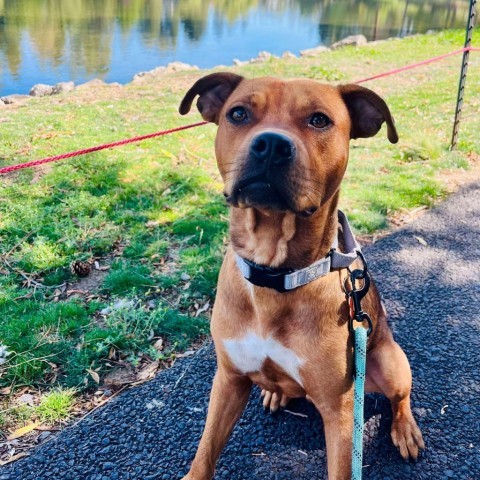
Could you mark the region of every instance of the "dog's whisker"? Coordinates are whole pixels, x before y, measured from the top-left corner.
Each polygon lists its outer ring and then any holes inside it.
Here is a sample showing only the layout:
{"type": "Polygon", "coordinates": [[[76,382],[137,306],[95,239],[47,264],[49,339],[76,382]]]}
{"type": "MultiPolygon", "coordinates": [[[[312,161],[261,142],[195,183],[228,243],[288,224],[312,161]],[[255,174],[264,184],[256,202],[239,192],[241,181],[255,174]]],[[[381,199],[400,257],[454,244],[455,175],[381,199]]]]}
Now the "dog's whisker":
{"type": "Polygon", "coordinates": [[[306,177],[299,175],[297,175],[291,178],[315,184],[316,185],[324,185],[324,182],[311,178],[306,177]]]}

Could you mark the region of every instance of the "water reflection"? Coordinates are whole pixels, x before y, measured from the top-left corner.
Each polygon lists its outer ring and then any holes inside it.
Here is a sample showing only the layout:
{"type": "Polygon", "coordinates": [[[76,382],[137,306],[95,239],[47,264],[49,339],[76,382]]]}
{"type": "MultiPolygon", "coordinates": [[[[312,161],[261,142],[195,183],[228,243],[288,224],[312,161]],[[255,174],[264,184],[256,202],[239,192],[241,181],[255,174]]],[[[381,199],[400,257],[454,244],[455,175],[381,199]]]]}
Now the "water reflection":
{"type": "Polygon", "coordinates": [[[129,81],[134,73],[176,60],[184,61],[206,67],[222,63],[230,65],[234,57],[246,59],[265,49],[277,54],[287,49],[296,52],[322,43],[327,45],[353,33],[363,33],[370,39],[409,34],[428,30],[464,26],[468,8],[468,1],[439,0],[435,1],[407,0],[372,1],[341,0],[69,0],[0,0],[0,94],[25,91],[35,82],[51,83],[71,79],[79,82],[97,76],[110,80],[129,81]]]}

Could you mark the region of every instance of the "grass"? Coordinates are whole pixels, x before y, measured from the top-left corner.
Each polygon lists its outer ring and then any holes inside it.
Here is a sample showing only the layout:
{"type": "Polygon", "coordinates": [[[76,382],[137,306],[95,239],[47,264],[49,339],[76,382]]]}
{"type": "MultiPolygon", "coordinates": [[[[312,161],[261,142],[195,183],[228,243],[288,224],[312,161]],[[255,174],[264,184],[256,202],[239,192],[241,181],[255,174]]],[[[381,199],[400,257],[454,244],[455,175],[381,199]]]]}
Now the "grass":
{"type": "Polygon", "coordinates": [[[54,389],[40,396],[38,405],[26,404],[19,404],[0,412],[0,428],[5,428],[9,427],[12,431],[17,425],[23,425],[30,421],[38,422],[42,424],[53,425],[68,419],[76,402],[75,398],[77,391],[74,389],[54,388],[54,389]]]}
{"type": "MultiPolygon", "coordinates": [[[[89,370],[103,377],[112,367],[111,361],[127,362],[137,367],[145,358],[168,363],[175,355],[208,330],[208,319],[197,312],[214,299],[216,279],[227,237],[227,214],[213,157],[214,126],[208,126],[59,163],[43,170],[27,170],[0,178],[0,341],[11,353],[0,367],[0,388],[36,387],[46,391],[60,387],[80,391],[98,387],[89,370]],[[94,282],[84,284],[69,271],[72,260],[96,261],[103,270],[95,270],[94,282]],[[164,338],[165,348],[159,352],[152,345],[158,337],[164,338]],[[123,308],[112,307],[121,299],[123,308]]],[[[469,157],[480,154],[480,139],[475,121],[479,113],[480,83],[480,56],[472,53],[458,151],[448,151],[461,57],[451,58],[430,66],[366,84],[386,98],[395,116],[401,141],[390,146],[383,131],[376,138],[352,141],[351,158],[343,187],[341,202],[358,232],[371,233],[387,227],[390,215],[423,205],[430,206],[446,195],[445,173],[469,168],[469,157]]],[[[32,100],[23,106],[10,106],[0,109],[1,128],[0,165],[21,162],[200,120],[196,111],[187,119],[180,118],[176,110],[183,93],[198,77],[200,72],[181,72],[157,79],[145,79],[143,84],[79,89],[70,95],[32,100]]],[[[463,32],[446,32],[323,53],[319,58],[272,60],[231,69],[248,76],[272,75],[313,78],[323,81],[343,83],[456,49],[463,43],[463,32]]],[[[474,35],[474,44],[480,44],[478,28],[474,35]]]]}
{"type": "Polygon", "coordinates": [[[74,396],[76,392],[72,389],[55,389],[43,396],[39,405],[34,410],[40,421],[44,423],[51,424],[64,420],[69,416],[71,408],[72,408],[75,402],[74,396]]]}

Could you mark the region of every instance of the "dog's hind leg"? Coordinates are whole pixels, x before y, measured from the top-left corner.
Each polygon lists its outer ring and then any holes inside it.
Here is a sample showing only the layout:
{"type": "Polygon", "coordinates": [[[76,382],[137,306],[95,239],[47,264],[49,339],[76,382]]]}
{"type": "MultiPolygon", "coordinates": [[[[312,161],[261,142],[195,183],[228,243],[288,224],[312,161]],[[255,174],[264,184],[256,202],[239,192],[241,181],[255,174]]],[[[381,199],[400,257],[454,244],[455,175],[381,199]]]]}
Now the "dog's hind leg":
{"type": "Polygon", "coordinates": [[[391,401],[393,416],[391,435],[394,445],[398,447],[401,455],[405,459],[411,458],[416,459],[420,450],[425,448],[421,432],[411,412],[410,397],[412,379],[410,367],[406,355],[391,336],[368,353],[367,362],[366,391],[382,393],[391,401]]]}
{"type": "Polygon", "coordinates": [[[261,397],[263,398],[263,402],[264,409],[269,411],[274,414],[279,408],[281,409],[285,408],[290,398],[285,395],[286,394],[281,394],[263,389],[261,392],[261,397]]]}
{"type": "Polygon", "coordinates": [[[252,385],[251,381],[246,377],[224,371],[220,367],[215,376],[211,393],[206,424],[200,443],[189,473],[182,480],[211,480],[214,474],[215,464],[235,425],[242,413],[247,403],[252,385]]]}

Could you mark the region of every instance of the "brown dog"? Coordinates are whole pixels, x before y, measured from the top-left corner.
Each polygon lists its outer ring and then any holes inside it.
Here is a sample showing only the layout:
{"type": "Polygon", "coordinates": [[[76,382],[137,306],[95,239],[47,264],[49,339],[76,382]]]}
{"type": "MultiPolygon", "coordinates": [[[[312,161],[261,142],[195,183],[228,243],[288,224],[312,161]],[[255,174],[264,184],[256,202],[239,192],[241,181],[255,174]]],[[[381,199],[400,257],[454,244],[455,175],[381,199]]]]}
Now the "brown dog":
{"type": "MultiPolygon", "coordinates": [[[[264,404],[274,410],[292,397],[308,396],[318,409],[324,421],[330,479],[350,479],[351,445],[353,424],[352,341],[348,326],[349,311],[343,287],[348,271],[344,268],[334,268],[307,284],[288,291],[253,284],[241,273],[243,263],[271,274],[303,269],[327,257],[339,230],[340,248],[344,242],[337,218],[339,188],[347,165],[350,138],[374,136],[386,121],[389,140],[394,144],[398,139],[393,119],[385,102],[372,91],[355,85],[331,86],[308,80],[283,80],[268,78],[249,80],[232,73],[214,73],[197,81],[187,93],[180,106],[180,114],[188,114],[195,96],[199,96],[197,106],[204,119],[218,125],[215,147],[218,166],[225,185],[224,194],[231,208],[230,243],[221,269],[211,325],[218,365],[211,394],[206,426],[187,480],[207,480],[213,477],[216,462],[249,397],[253,382],[264,390],[264,404]]],[[[362,306],[373,320],[373,332],[368,340],[366,389],[387,395],[393,408],[392,440],[404,458],[416,458],[424,444],[410,407],[411,373],[407,357],[393,338],[376,288],[373,284],[362,306]]]]}

